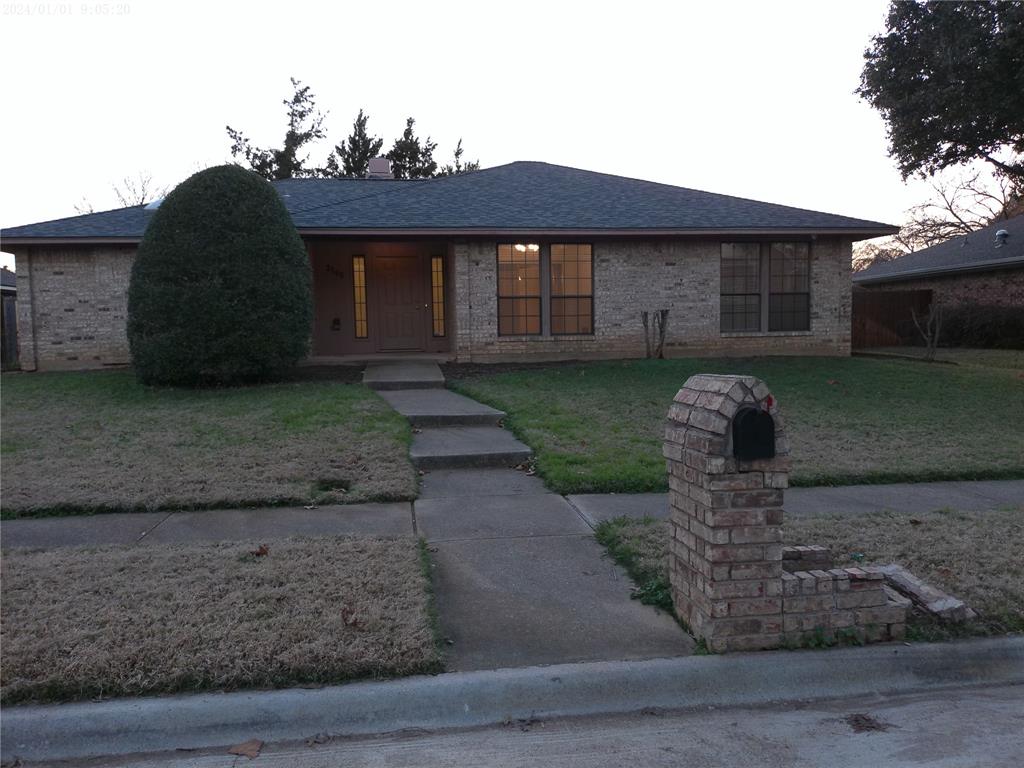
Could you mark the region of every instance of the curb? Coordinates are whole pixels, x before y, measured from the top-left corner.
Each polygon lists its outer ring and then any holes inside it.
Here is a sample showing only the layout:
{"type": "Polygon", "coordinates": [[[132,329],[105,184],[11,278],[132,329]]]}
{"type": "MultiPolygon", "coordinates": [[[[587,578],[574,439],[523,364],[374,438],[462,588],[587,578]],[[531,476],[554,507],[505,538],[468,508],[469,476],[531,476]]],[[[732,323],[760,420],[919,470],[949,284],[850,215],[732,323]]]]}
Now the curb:
{"type": "Polygon", "coordinates": [[[705,706],[751,705],[863,695],[906,693],[980,684],[1001,685],[1024,683],[1024,636],[939,644],[893,645],[813,651],[780,651],[625,662],[598,662],[488,671],[453,673],[380,682],[364,682],[326,688],[203,694],[5,708],[0,726],[3,760],[55,760],[224,746],[254,738],[270,742],[303,738],[318,733],[353,736],[385,733],[410,728],[430,729],[461,728],[494,724],[508,720],[625,713],[649,707],[677,709],[705,706]]]}

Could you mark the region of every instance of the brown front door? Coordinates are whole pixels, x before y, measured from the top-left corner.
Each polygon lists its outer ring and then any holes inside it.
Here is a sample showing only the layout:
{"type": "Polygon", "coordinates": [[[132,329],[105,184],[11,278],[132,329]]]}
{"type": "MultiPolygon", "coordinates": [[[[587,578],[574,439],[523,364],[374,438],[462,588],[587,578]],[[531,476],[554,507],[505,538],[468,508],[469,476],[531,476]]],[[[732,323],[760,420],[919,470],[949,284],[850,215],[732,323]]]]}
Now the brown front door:
{"type": "Polygon", "coordinates": [[[424,347],[426,315],[424,310],[423,285],[419,258],[415,256],[383,256],[375,258],[374,271],[380,328],[378,347],[379,351],[421,351],[424,347]]]}

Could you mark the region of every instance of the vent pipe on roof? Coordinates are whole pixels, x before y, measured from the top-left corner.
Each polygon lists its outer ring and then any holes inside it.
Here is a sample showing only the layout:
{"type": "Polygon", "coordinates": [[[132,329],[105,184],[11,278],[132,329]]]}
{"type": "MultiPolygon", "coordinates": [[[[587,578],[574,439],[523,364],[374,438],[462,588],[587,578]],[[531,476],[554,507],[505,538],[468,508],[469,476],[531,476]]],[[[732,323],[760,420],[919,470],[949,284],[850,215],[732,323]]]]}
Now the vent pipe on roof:
{"type": "Polygon", "coordinates": [[[1009,235],[1008,231],[1004,229],[999,229],[995,234],[995,247],[998,248],[1002,247],[1005,243],[1009,235]]]}
{"type": "Polygon", "coordinates": [[[377,157],[369,159],[368,166],[367,178],[372,179],[394,179],[393,175],[390,160],[385,157],[377,157]]]}

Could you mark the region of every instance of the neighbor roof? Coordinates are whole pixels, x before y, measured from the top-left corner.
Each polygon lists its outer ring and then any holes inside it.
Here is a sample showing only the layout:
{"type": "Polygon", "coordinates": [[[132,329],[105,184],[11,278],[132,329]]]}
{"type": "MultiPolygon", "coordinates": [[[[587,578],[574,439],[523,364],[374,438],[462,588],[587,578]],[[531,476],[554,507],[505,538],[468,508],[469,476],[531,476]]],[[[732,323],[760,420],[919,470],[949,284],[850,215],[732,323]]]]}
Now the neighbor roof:
{"type": "Polygon", "coordinates": [[[16,274],[5,267],[0,267],[0,289],[12,290],[16,290],[17,285],[16,274]]]}
{"type": "MultiPolygon", "coordinates": [[[[658,234],[743,234],[832,233],[864,238],[894,233],[897,228],[875,222],[538,162],[518,162],[461,175],[414,181],[363,179],[296,179],[273,182],[299,231],[304,234],[431,234],[572,233],[601,235],[658,234]]],[[[68,241],[138,241],[153,211],[138,206],[10,228],[0,232],[0,238],[9,243],[55,240],[68,241]]]]}
{"type": "Polygon", "coordinates": [[[906,280],[924,277],[971,271],[981,271],[1006,268],[1024,267],[1024,214],[1011,219],[1000,221],[964,236],[959,236],[934,246],[902,256],[891,261],[877,263],[854,275],[854,283],[865,284],[906,280]],[[1000,246],[995,234],[1001,230],[1007,231],[1007,236],[1000,246]]]}

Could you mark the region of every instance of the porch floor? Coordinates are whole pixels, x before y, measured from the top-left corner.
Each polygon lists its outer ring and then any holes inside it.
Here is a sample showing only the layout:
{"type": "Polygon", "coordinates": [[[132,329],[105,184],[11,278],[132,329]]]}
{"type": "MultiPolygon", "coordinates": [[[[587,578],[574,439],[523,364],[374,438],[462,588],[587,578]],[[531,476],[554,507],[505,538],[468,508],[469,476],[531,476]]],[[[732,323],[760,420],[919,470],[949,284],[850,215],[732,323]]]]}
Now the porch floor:
{"type": "Polygon", "coordinates": [[[326,356],[321,355],[311,356],[299,362],[298,366],[357,365],[385,362],[393,363],[408,362],[425,362],[442,363],[454,361],[455,355],[446,353],[381,353],[326,356]]]}

